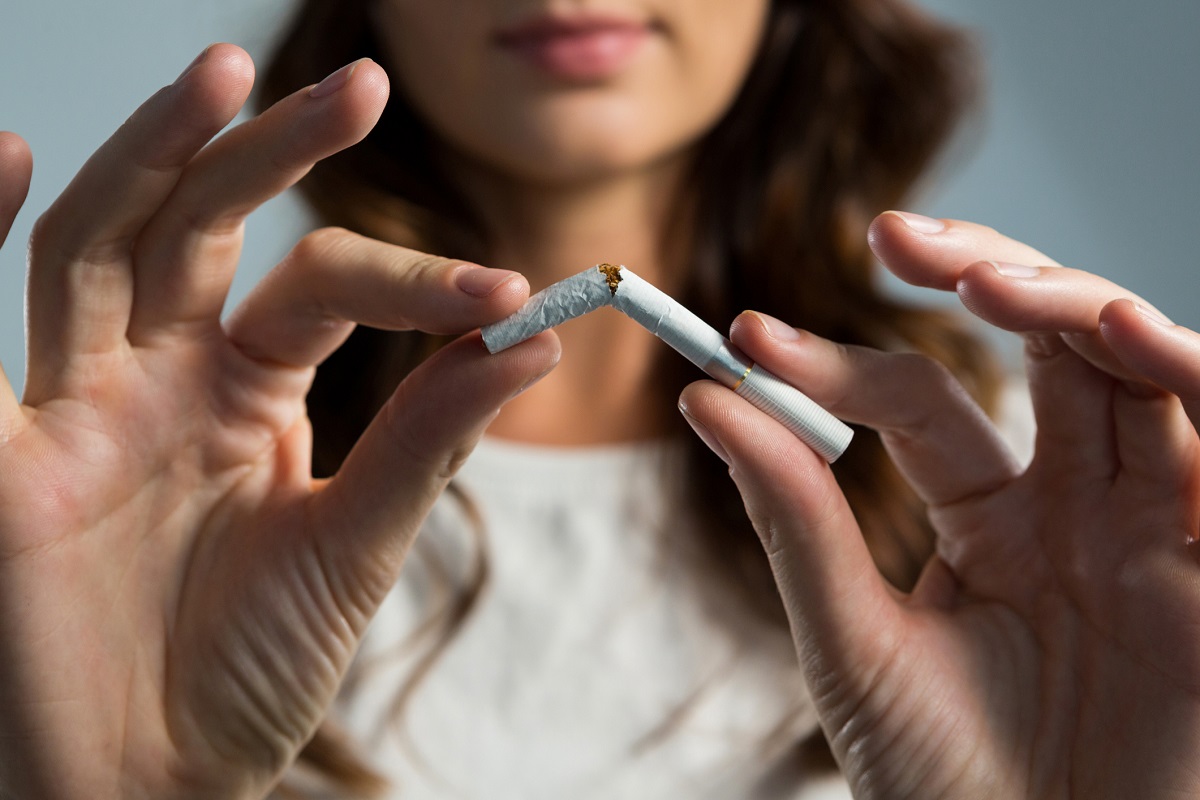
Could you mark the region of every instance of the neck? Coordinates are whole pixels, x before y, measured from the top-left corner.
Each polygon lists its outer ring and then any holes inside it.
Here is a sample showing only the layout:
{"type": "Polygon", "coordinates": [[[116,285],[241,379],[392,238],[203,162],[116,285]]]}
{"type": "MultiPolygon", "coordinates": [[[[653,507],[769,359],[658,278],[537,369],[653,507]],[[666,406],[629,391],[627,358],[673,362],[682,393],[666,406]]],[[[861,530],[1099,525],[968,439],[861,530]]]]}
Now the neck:
{"type": "Polygon", "coordinates": [[[681,159],[675,159],[641,170],[566,184],[542,184],[524,183],[481,171],[463,182],[474,205],[480,210],[489,242],[489,266],[517,270],[528,278],[534,291],[594,264],[607,262],[627,264],[652,281],[669,281],[680,266],[669,264],[669,243],[665,239],[683,176],[681,159]]]}
{"type": "MultiPolygon", "coordinates": [[[[640,171],[566,185],[531,185],[484,173],[457,176],[483,218],[489,242],[488,265],[523,272],[534,291],[600,262],[625,264],[669,292],[680,284],[685,264],[669,255],[679,251],[667,237],[683,177],[682,158],[640,171]]],[[[664,346],[630,320],[610,309],[603,309],[557,328],[564,352],[560,364],[548,377],[506,405],[489,430],[489,435],[541,444],[580,445],[648,439],[662,434],[671,401],[656,386],[652,372],[664,346]]]]}

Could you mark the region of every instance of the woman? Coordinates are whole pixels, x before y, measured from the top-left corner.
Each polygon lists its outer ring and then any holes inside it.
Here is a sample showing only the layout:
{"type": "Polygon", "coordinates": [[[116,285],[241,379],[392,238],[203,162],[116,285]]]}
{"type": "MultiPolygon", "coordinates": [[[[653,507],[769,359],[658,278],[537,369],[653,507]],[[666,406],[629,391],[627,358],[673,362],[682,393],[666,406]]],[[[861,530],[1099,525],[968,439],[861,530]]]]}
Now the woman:
{"type": "MultiPolygon", "coordinates": [[[[755,70],[789,21],[859,46],[790,52],[828,60],[833,89],[860,86],[859,54],[873,70],[925,23],[897,4],[840,2],[835,9],[711,0],[704,14],[630,4],[600,19],[503,3],[452,16],[442,4],[392,1],[371,7],[375,43],[433,136],[423,182],[374,159],[393,201],[367,231],[386,239],[458,250],[501,269],[483,269],[329,229],[307,238],[223,326],[219,318],[246,213],[327,156],[364,137],[383,111],[387,78],[374,62],[357,61],[201,149],[246,100],[251,65],[235,47],[216,45],[133,116],[42,218],[31,243],[29,368],[24,405],[0,392],[0,568],[5,740],[0,786],[19,796],[173,795],[261,796],[276,784],[327,712],[372,613],[433,571],[428,556],[400,568],[427,511],[479,436],[578,445],[663,438],[658,350],[614,316],[587,318],[562,331],[563,366],[529,389],[559,358],[558,337],[549,333],[492,357],[471,333],[444,346],[408,376],[329,479],[309,479],[310,436],[303,401],[314,370],[358,324],[459,334],[512,313],[537,285],[601,259],[620,260],[697,307],[785,274],[778,266],[743,282],[732,270],[760,254],[771,228],[794,220],[723,198],[748,219],[714,230],[719,193],[694,181],[743,163],[705,146],[736,140],[773,151],[770,139],[715,135],[750,102],[755,70]],[[456,194],[409,195],[440,184],[456,194]]],[[[1197,531],[1197,340],[1118,288],[977,226],[890,213],[872,223],[874,252],[905,280],[957,292],[986,321],[1027,333],[1039,444],[1031,466],[1019,469],[986,419],[947,373],[921,358],[837,345],[758,313],[738,317],[731,336],[746,353],[848,419],[875,428],[930,512],[937,545],[912,593],[900,596],[882,580],[831,471],[769,419],[709,382],[688,386],[679,401],[686,419],[728,466],[768,554],[812,704],[798,692],[778,704],[814,709],[850,784],[862,796],[1184,795],[1196,789],[1188,758],[1200,732],[1193,675],[1200,653],[1187,635],[1200,603],[1189,543],[1197,531]]],[[[859,263],[855,223],[900,194],[938,137],[934,126],[910,142],[892,132],[864,148],[837,125],[800,170],[829,176],[818,206],[802,207],[824,249],[789,254],[812,276],[859,263]]],[[[903,582],[906,555],[920,561],[896,488],[856,499],[882,566],[903,582]]],[[[875,344],[922,343],[915,316],[867,314],[870,293],[863,293],[858,319],[815,311],[795,323],[875,344]]],[[[2,141],[0,220],[10,222],[28,182],[28,150],[11,134],[2,141]]],[[[748,636],[770,623],[732,579],[713,604],[742,622],[748,636]]],[[[472,632],[466,623],[408,700],[413,710],[472,632]]],[[[856,295],[854,273],[829,275],[844,312],[856,295]]],[[[844,479],[863,491],[888,485],[867,455],[864,476],[844,479]]],[[[726,792],[771,791],[769,765],[726,792]]],[[[878,107],[836,107],[869,134],[878,107]]],[[[782,196],[761,171],[747,182],[774,200],[782,196]]],[[[495,713],[464,703],[467,721],[495,713]]],[[[794,776],[782,775],[776,794],[794,790],[794,776]]],[[[318,182],[356,174],[343,164],[318,182]]]]}
{"type": "MultiPolygon", "coordinates": [[[[326,222],[420,250],[512,267],[539,288],[601,258],[632,264],[723,327],[744,308],[765,309],[843,341],[933,349],[986,393],[989,376],[972,342],[940,316],[898,307],[878,295],[863,231],[873,211],[896,203],[948,130],[967,90],[969,62],[956,35],[904,9],[779,4],[743,3],[640,5],[566,16],[503,5],[312,3],[302,10],[264,78],[263,106],[364,54],[387,64],[403,85],[365,143],[318,166],[302,186],[326,222]]],[[[506,406],[457,483],[483,518],[484,545],[462,539],[465,520],[435,514],[415,551],[452,562],[469,558],[442,605],[398,592],[386,604],[366,649],[374,680],[353,689],[344,710],[373,756],[410,792],[435,777],[470,794],[503,784],[516,794],[576,795],[551,788],[580,774],[611,774],[590,787],[598,796],[694,794],[674,763],[700,760],[690,781],[712,784],[714,796],[741,796],[766,773],[797,773],[814,755],[815,718],[798,682],[786,620],[768,567],[723,465],[666,413],[695,370],[615,315],[596,314],[559,330],[567,354],[561,368],[506,406]],[[489,725],[508,734],[487,741],[488,760],[458,744],[489,725]],[[523,754],[563,751],[536,767],[525,786],[514,772],[523,754]],[[491,710],[511,704],[538,709],[530,718],[494,720],[491,710]],[[431,634],[403,660],[394,653],[418,627],[431,634]],[[681,467],[686,496],[664,500],[674,487],[661,479],[681,467]],[[498,687],[465,715],[461,695],[498,687]],[[690,442],[693,453],[662,452],[663,437],[690,442]],[[636,693],[610,675],[614,663],[640,683],[636,693]],[[532,579],[544,588],[524,603],[515,588],[532,579]],[[499,438],[558,449],[499,447],[499,438]],[[718,732],[733,744],[708,756],[718,732]],[[512,668],[520,671],[520,691],[503,678],[512,668]]],[[[309,399],[319,471],[331,475],[400,379],[435,343],[362,329],[324,366],[309,399]]],[[[877,442],[862,441],[837,467],[844,488],[857,502],[877,561],[893,583],[909,589],[931,549],[924,509],[898,480],[877,442]]],[[[407,565],[406,585],[423,585],[424,557],[407,565]]]]}

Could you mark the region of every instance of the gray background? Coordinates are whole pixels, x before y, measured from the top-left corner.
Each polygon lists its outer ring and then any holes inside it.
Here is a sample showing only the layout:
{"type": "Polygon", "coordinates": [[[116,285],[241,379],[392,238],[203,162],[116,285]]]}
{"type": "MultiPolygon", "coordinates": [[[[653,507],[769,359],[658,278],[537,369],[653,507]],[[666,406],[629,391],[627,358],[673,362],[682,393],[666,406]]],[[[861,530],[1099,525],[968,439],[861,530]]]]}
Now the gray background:
{"type": "MultiPolygon", "coordinates": [[[[1064,263],[1098,272],[1148,297],[1178,322],[1200,329],[1193,256],[1200,175],[1196,144],[1200,136],[1200,1],[1182,0],[1064,2],[1058,0],[925,0],[933,10],[975,28],[989,67],[987,107],[916,205],[926,213],[978,220],[1034,245],[1064,263]]],[[[264,55],[290,0],[107,0],[4,1],[0,16],[0,128],[19,131],[32,145],[36,168],[30,197],[0,255],[0,360],[19,391],[24,367],[22,309],[25,245],[32,223],[92,151],[144,98],[169,81],[209,42],[221,40],[237,42],[257,58],[264,55]]],[[[309,225],[296,201],[285,195],[251,217],[242,269],[233,293],[239,297],[309,225]]]]}

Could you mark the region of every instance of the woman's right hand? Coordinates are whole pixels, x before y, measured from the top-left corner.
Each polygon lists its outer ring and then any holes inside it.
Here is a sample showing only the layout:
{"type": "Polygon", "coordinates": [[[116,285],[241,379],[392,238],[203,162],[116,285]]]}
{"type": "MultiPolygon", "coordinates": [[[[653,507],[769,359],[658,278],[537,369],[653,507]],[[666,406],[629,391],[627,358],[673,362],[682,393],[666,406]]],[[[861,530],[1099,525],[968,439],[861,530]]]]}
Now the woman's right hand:
{"type": "MultiPolygon", "coordinates": [[[[520,275],[427,256],[329,229],[307,236],[224,324],[220,317],[240,247],[243,220],[250,211],[300,178],[316,161],[363,138],[380,114],[388,93],[384,71],[367,60],[344,68],[314,90],[304,89],[210,143],[245,103],[254,71],[247,54],[230,45],[214,45],[173,84],[154,95],[91,159],[38,223],[30,244],[27,381],[22,404],[0,374],[0,698],[0,794],[28,797],[256,797],[265,794],[320,722],[369,618],[391,586],[426,511],[501,404],[553,366],[558,352],[554,336],[543,336],[497,356],[488,355],[475,334],[447,346],[403,383],[333,480],[314,482],[309,471],[310,433],[303,402],[316,365],[343,341],[353,324],[461,333],[513,313],[529,293],[520,275]]],[[[0,238],[8,230],[29,186],[30,153],[19,137],[0,133],[0,238]]]]}

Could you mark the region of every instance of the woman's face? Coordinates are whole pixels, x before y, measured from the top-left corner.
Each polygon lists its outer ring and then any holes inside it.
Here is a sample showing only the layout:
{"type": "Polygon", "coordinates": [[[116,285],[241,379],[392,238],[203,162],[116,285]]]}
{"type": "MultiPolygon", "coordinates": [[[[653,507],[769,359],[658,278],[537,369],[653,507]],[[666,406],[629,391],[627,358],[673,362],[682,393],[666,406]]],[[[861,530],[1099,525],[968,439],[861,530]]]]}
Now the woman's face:
{"type": "Polygon", "coordinates": [[[757,50],[771,0],[375,0],[375,24],[395,79],[428,124],[456,151],[516,179],[555,183],[593,179],[644,168],[684,151],[717,121],[735,97],[757,50]]]}

